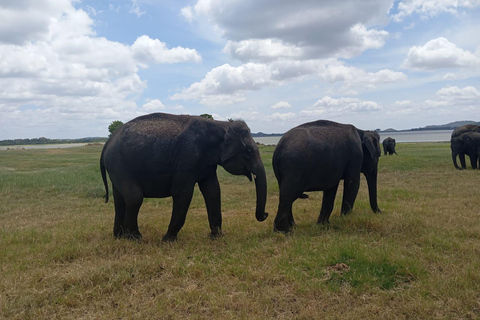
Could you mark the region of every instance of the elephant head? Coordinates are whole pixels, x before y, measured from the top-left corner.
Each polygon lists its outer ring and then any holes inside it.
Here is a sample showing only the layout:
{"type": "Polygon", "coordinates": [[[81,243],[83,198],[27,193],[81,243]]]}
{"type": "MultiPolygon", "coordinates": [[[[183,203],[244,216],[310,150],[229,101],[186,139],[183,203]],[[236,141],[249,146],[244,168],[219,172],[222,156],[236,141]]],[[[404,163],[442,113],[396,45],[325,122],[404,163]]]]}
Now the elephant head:
{"type": "Polygon", "coordinates": [[[380,213],[381,211],[378,206],[377,199],[377,186],[378,164],[379,157],[381,156],[381,151],[379,142],[380,138],[379,134],[377,132],[369,131],[365,131],[359,130],[359,133],[362,140],[363,156],[362,167],[361,172],[365,175],[367,182],[369,193],[369,198],[371,207],[374,212],[380,213]]]}
{"type": "Polygon", "coordinates": [[[252,137],[249,129],[245,123],[241,121],[228,122],[220,156],[220,165],[228,172],[235,175],[245,175],[251,181],[253,176],[255,181],[257,202],[256,205],[256,217],[258,221],[264,221],[268,215],[265,211],[267,192],[267,184],[265,170],[259,151],[252,137]]]}

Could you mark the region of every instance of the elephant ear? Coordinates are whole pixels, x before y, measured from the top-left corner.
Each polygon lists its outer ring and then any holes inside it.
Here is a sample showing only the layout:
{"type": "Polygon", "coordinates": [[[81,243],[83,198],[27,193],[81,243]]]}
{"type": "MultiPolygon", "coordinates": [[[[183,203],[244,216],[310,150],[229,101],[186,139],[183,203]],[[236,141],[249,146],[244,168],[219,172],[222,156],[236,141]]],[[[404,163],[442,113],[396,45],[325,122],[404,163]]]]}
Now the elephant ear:
{"type": "Polygon", "coordinates": [[[228,160],[244,150],[245,145],[241,139],[241,136],[235,132],[232,128],[228,128],[228,129],[224,137],[224,142],[222,147],[221,158],[221,163],[228,161],[228,160]]]}
{"type": "Polygon", "coordinates": [[[362,143],[368,151],[372,159],[374,159],[376,154],[377,154],[376,149],[376,148],[372,139],[366,135],[364,135],[362,143]]]}

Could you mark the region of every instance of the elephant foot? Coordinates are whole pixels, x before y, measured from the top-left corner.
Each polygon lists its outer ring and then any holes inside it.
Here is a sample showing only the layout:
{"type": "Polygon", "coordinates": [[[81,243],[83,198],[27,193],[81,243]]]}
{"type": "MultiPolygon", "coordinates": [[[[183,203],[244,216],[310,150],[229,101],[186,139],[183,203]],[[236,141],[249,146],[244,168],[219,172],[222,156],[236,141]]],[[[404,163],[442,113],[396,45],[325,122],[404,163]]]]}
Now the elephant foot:
{"type": "Polygon", "coordinates": [[[173,242],[177,240],[177,235],[172,235],[167,233],[167,234],[164,235],[162,239],[162,242],[173,242]]]}
{"type": "Polygon", "coordinates": [[[114,228],[114,231],[113,231],[115,239],[122,239],[122,238],[131,240],[135,240],[139,241],[142,240],[142,236],[140,232],[138,230],[132,231],[125,229],[122,227],[117,227],[119,228],[114,228]]]}
{"type": "Polygon", "coordinates": [[[330,225],[330,223],[329,219],[320,219],[317,221],[317,225],[322,225],[326,226],[330,225]]]}
{"type": "Polygon", "coordinates": [[[216,230],[211,232],[210,235],[210,239],[214,240],[219,238],[223,237],[223,234],[220,229],[218,229],[216,230]]]}
{"type": "Polygon", "coordinates": [[[286,235],[290,233],[291,233],[291,228],[283,226],[278,226],[274,224],[274,228],[273,230],[274,232],[283,233],[286,235]]]}

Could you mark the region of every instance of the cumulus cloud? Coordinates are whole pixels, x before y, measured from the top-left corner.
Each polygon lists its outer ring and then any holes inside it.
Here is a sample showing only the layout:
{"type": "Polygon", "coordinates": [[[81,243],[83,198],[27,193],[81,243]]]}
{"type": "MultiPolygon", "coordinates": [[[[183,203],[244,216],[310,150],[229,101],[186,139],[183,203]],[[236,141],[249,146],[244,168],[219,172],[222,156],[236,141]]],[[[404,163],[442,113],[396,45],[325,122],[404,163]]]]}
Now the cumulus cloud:
{"type": "Polygon", "coordinates": [[[310,107],[301,111],[301,114],[305,115],[314,116],[331,116],[333,115],[338,116],[346,114],[359,113],[365,113],[378,112],[383,108],[374,101],[367,101],[356,98],[349,98],[344,97],[336,99],[329,96],[325,96],[317,101],[317,102],[310,107]]]}
{"type": "Polygon", "coordinates": [[[276,109],[291,108],[292,106],[287,102],[285,101],[281,101],[271,106],[272,109],[276,109]]]}
{"type": "Polygon", "coordinates": [[[255,59],[263,61],[289,57],[305,59],[320,58],[335,56],[344,58],[356,55],[367,49],[381,47],[389,33],[385,31],[376,29],[372,27],[386,22],[388,11],[392,2],[383,0],[361,1],[352,0],[338,1],[319,0],[315,1],[307,0],[294,1],[286,0],[268,0],[264,1],[248,0],[240,1],[198,0],[195,6],[182,8],[182,15],[189,21],[195,16],[204,18],[221,31],[224,38],[230,40],[224,51],[243,61],[249,61],[255,59]]]}
{"type": "Polygon", "coordinates": [[[393,16],[394,20],[398,22],[402,21],[406,17],[413,14],[418,14],[423,17],[430,17],[435,16],[441,13],[457,14],[460,10],[469,9],[480,6],[480,1],[476,0],[405,0],[398,3],[398,13],[393,16]]]}
{"type": "Polygon", "coordinates": [[[191,49],[179,47],[168,49],[166,44],[157,39],[152,39],[145,35],[141,36],[133,43],[132,48],[135,59],[143,65],[150,63],[168,63],[191,62],[200,62],[201,58],[195,49],[191,49]]]}
{"type": "Polygon", "coordinates": [[[273,120],[283,120],[281,121],[289,120],[295,118],[295,113],[291,112],[287,112],[289,113],[273,113],[270,118],[273,120]]]}
{"type": "Polygon", "coordinates": [[[460,48],[443,37],[442,37],[428,41],[424,46],[413,46],[409,51],[404,66],[410,68],[427,70],[431,70],[445,68],[459,68],[474,67],[480,65],[480,57],[466,50],[460,48]]]}
{"type": "Polygon", "coordinates": [[[389,70],[382,70],[372,73],[356,68],[347,66],[343,63],[334,59],[328,60],[286,61],[282,60],[267,64],[257,63],[247,63],[236,67],[226,64],[213,69],[201,80],[171,97],[174,100],[182,99],[187,100],[199,100],[201,104],[216,106],[235,103],[245,100],[245,95],[249,92],[282,85],[286,82],[305,77],[315,77],[328,83],[343,82],[341,90],[345,92],[355,89],[363,90],[367,88],[371,89],[377,86],[406,80],[406,74],[389,70]]]}
{"type": "Polygon", "coordinates": [[[149,101],[142,106],[143,110],[147,112],[158,112],[165,109],[165,105],[159,100],[158,99],[154,99],[149,101]]]}
{"type": "MultiPolygon", "coordinates": [[[[57,123],[65,125],[69,132],[78,127],[78,133],[87,136],[93,133],[86,131],[93,119],[107,122],[113,119],[130,119],[145,111],[138,108],[134,100],[146,87],[146,82],[142,80],[138,74],[139,68],[158,63],[198,62],[201,58],[195,50],[181,47],[169,49],[165,43],[147,36],[140,36],[132,46],[96,36],[92,28],[94,22],[85,11],[75,8],[69,0],[48,1],[44,0],[22,0],[0,5],[0,18],[0,85],[3,89],[0,93],[0,127],[13,129],[4,135],[18,137],[27,135],[34,126],[39,128],[37,135],[48,136],[48,126],[57,123]],[[23,122],[28,123],[30,127],[23,131],[18,123],[23,122]],[[16,28],[16,21],[23,21],[22,27],[16,28]],[[7,28],[5,23],[9,21],[15,22],[7,28]],[[30,29],[30,20],[35,27],[30,29]]],[[[154,105],[146,103],[147,110],[154,105]]]]}

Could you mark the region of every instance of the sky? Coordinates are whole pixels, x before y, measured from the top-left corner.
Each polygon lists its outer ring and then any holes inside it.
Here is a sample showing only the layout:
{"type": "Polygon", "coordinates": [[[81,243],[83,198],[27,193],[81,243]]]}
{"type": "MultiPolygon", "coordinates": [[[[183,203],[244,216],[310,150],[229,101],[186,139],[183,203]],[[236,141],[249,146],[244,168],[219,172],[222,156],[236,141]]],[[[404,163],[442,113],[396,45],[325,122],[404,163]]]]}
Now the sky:
{"type": "Polygon", "coordinates": [[[462,120],[480,120],[480,0],[197,0],[0,0],[0,139],[34,138],[43,137],[55,139],[108,136],[108,124],[116,120],[125,122],[142,115],[155,112],[198,115],[208,112],[217,120],[240,119],[245,121],[253,132],[282,133],[302,123],[322,119],[352,124],[361,129],[407,129],[462,120]]]}

